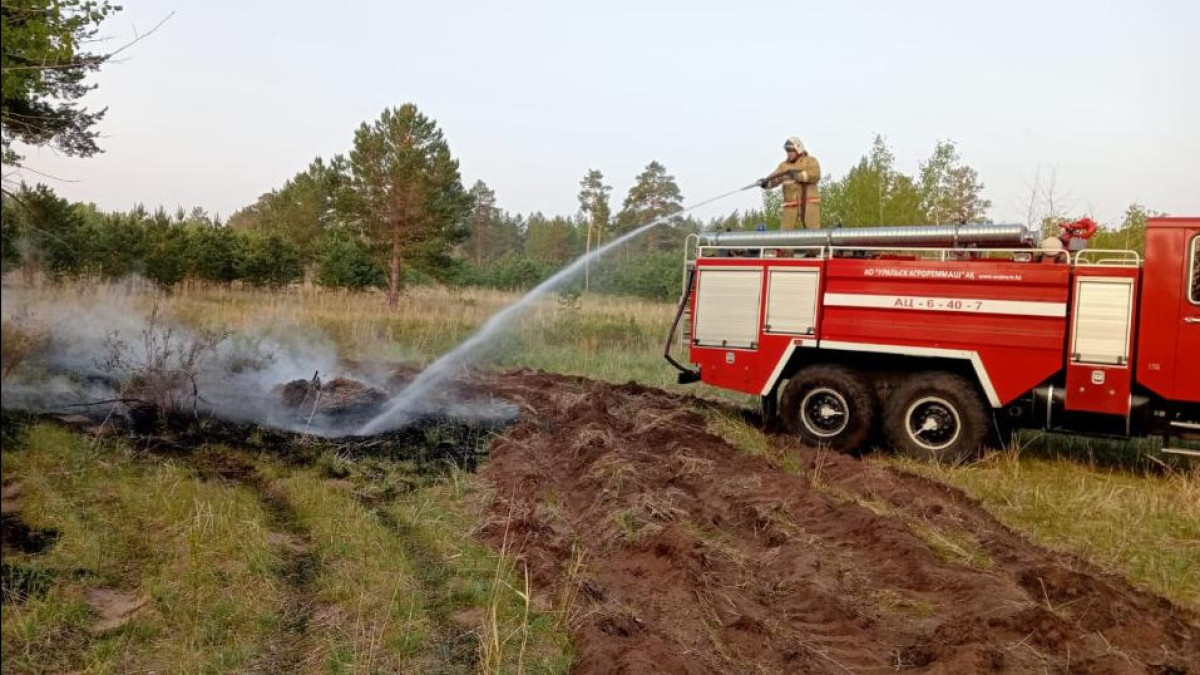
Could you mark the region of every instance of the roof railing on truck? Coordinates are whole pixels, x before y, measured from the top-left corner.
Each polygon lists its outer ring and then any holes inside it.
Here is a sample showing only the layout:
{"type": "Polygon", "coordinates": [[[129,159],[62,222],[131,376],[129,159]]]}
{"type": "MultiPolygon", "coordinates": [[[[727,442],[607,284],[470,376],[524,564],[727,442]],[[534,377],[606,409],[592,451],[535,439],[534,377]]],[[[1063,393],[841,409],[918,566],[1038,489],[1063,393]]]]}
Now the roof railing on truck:
{"type": "Polygon", "coordinates": [[[1057,260],[1068,262],[1068,253],[1060,249],[1025,248],[931,247],[927,248],[905,247],[866,247],[856,246],[854,247],[831,247],[831,257],[871,257],[876,258],[887,255],[909,256],[928,261],[947,261],[993,259],[1011,262],[1035,262],[1045,260],[1057,260]]]}
{"type": "Polygon", "coordinates": [[[697,235],[689,235],[685,241],[685,271],[697,257],[712,258],[783,259],[801,258],[816,259],[866,257],[878,258],[890,255],[910,257],[930,261],[943,261],[992,259],[1016,262],[1058,262],[1079,265],[1121,267],[1140,267],[1143,259],[1136,251],[1116,249],[1088,249],[1072,252],[1061,249],[1039,248],[933,247],[881,246],[787,246],[700,245],[697,235]]]}
{"type": "Polygon", "coordinates": [[[722,246],[696,245],[689,241],[685,255],[685,265],[689,265],[697,258],[793,259],[864,258],[880,259],[889,256],[902,256],[925,261],[944,261],[989,259],[1018,262],[1058,261],[1064,263],[1071,261],[1070,253],[1061,249],[1017,248],[977,248],[971,247],[943,248],[841,246],[837,247],[817,246],[742,246],[734,245],[722,246]]]}
{"type": "Polygon", "coordinates": [[[1115,249],[1085,249],[1073,253],[1073,264],[1080,265],[1124,267],[1140,267],[1142,263],[1142,258],[1136,251],[1115,249]]]}
{"type": "Polygon", "coordinates": [[[738,246],[700,246],[698,249],[700,257],[751,258],[765,258],[769,259],[794,257],[801,255],[810,259],[817,258],[828,258],[832,249],[821,246],[758,246],[754,247],[738,246]]]}

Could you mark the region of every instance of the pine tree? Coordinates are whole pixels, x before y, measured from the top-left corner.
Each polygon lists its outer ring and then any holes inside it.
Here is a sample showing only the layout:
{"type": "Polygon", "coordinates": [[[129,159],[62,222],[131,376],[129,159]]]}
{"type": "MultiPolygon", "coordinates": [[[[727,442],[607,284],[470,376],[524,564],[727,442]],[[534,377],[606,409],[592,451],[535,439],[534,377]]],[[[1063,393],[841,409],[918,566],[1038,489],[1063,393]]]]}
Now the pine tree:
{"type": "MultiPolygon", "coordinates": [[[[618,231],[623,234],[642,226],[669,216],[682,210],[682,194],[673,176],[667,174],[665,167],[657,161],[651,161],[637,178],[624,201],[622,210],[618,216],[618,231]]],[[[660,250],[663,240],[656,228],[648,233],[646,249],[652,251],[660,250]]]]}
{"type": "Polygon", "coordinates": [[[882,135],[877,135],[873,141],[871,149],[842,179],[828,182],[822,189],[823,219],[831,226],[853,227],[889,225],[917,225],[929,222],[922,204],[922,194],[915,180],[895,169],[895,157],[882,135]]]}
{"type": "MultiPolygon", "coordinates": [[[[580,182],[580,191],[578,195],[580,206],[581,225],[585,231],[584,242],[584,253],[589,254],[593,248],[601,245],[610,220],[610,205],[609,200],[612,188],[604,183],[603,174],[599,170],[591,169],[580,182]]],[[[591,274],[591,258],[585,259],[584,292],[590,290],[591,274]]]]}
{"type": "Polygon", "coordinates": [[[165,210],[159,208],[151,217],[145,229],[144,275],[164,288],[170,288],[185,278],[189,263],[187,232],[184,226],[167,214],[165,210]]]}
{"type": "Polygon", "coordinates": [[[991,201],[981,197],[984,185],[979,181],[977,171],[964,164],[955,144],[951,141],[939,141],[936,145],[933,154],[920,168],[920,187],[922,207],[934,224],[985,222],[986,210],[991,207],[991,201]]]}
{"type": "Polygon", "coordinates": [[[189,257],[188,275],[193,278],[211,282],[227,284],[238,278],[239,269],[243,266],[242,257],[245,251],[245,235],[226,227],[195,222],[187,225],[189,257]]]}
{"type": "Polygon", "coordinates": [[[529,216],[526,228],[525,245],[526,256],[534,262],[560,265],[572,258],[575,251],[575,236],[577,232],[570,220],[563,217],[547,218],[540,213],[536,213],[529,216]]]}
{"type": "Polygon", "coordinates": [[[458,167],[438,126],[410,103],[385,111],[373,124],[362,124],[356,133],[350,157],[352,180],[361,222],[372,243],[388,249],[389,271],[387,299],[390,307],[397,307],[402,281],[402,261],[425,262],[432,271],[436,262],[442,261],[449,246],[465,238],[469,234],[463,226],[471,200],[462,186],[458,167]]]}
{"type": "Polygon", "coordinates": [[[83,220],[70,202],[57,196],[51,188],[41,184],[32,189],[22,184],[15,195],[16,207],[13,212],[16,217],[16,239],[22,241],[22,261],[27,275],[32,276],[35,271],[41,270],[54,280],[75,276],[83,272],[88,259],[87,252],[88,244],[83,220]]]}
{"type": "Polygon", "coordinates": [[[95,270],[104,278],[111,280],[119,279],[135,273],[143,273],[148,243],[146,220],[139,211],[137,214],[128,214],[114,213],[105,215],[97,225],[95,233],[90,237],[93,243],[91,247],[95,270]]]}
{"type": "Polygon", "coordinates": [[[383,269],[373,257],[369,245],[347,227],[333,227],[323,232],[317,264],[316,283],[326,287],[358,289],[385,286],[386,280],[383,269]]]}
{"type": "Polygon", "coordinates": [[[240,258],[239,277],[250,284],[258,286],[280,287],[299,280],[303,278],[303,267],[298,248],[279,233],[251,233],[246,236],[245,251],[240,258]]]}
{"type": "Polygon", "coordinates": [[[278,233],[296,244],[305,265],[314,262],[322,233],[327,228],[353,220],[353,208],[348,165],[344,157],[339,155],[327,162],[319,157],[315,158],[305,170],[298,173],[277,190],[264,194],[252,205],[235,213],[230,219],[231,227],[265,233],[278,233]]]}
{"type": "Polygon", "coordinates": [[[25,0],[21,2],[5,2],[0,8],[0,31],[3,35],[4,48],[0,52],[0,154],[4,164],[20,166],[23,158],[11,145],[16,141],[35,146],[50,145],[57,151],[69,156],[89,156],[101,151],[95,142],[98,132],[94,129],[105,111],[90,112],[77,102],[95,87],[85,82],[86,77],[107,62],[112,54],[93,54],[82,50],[100,41],[95,38],[100,23],[120,8],[102,0],[25,0]]]}
{"type": "Polygon", "coordinates": [[[0,271],[7,272],[20,266],[22,261],[22,257],[18,247],[19,236],[17,221],[20,216],[16,201],[6,193],[0,195],[0,259],[2,259],[2,267],[0,271]]]}
{"type": "Polygon", "coordinates": [[[496,194],[483,180],[477,180],[468,193],[471,199],[471,211],[468,217],[471,233],[465,247],[469,257],[477,266],[499,257],[503,252],[496,249],[493,235],[499,224],[500,213],[496,205],[496,194]]]}
{"type": "Polygon", "coordinates": [[[581,214],[588,228],[587,239],[593,246],[603,243],[604,233],[608,227],[611,215],[610,198],[612,187],[604,183],[604,178],[601,171],[591,168],[580,182],[580,190],[578,196],[581,214]]]}

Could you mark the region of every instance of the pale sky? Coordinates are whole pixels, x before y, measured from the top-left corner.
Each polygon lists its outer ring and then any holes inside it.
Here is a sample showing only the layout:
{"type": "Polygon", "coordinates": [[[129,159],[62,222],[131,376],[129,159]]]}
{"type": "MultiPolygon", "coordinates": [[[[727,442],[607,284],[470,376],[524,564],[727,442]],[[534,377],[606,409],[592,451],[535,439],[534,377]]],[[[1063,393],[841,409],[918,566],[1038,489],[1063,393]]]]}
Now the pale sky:
{"type": "MultiPolygon", "coordinates": [[[[939,139],[952,139],[984,180],[997,222],[1024,222],[1033,181],[1054,182],[1067,208],[1112,222],[1134,201],[1177,215],[1200,215],[1200,40],[1200,3],[1193,0],[944,2],[624,2],[260,2],[223,0],[119,0],[126,8],[104,27],[118,44],[175,11],[169,22],[101,72],[89,104],[110,109],[102,125],[104,154],[88,159],[62,158],[41,150],[28,153],[29,166],[73,183],[43,179],[65,196],[120,210],[134,205],[200,206],[227,216],[301,170],[315,157],[348,152],[355,128],[388,107],[411,101],[442,126],[468,186],[481,178],[496,190],[500,207],[515,212],[575,213],[578,182],[588,168],[600,168],[613,186],[615,210],[636,174],[652,159],[662,161],[692,203],[741,186],[765,174],[781,160],[783,138],[799,134],[827,172],[840,177],[865,153],[875,132],[887,136],[902,170],[913,172],[939,139]]],[[[759,204],[756,189],[703,209],[703,217],[759,204]]]]}

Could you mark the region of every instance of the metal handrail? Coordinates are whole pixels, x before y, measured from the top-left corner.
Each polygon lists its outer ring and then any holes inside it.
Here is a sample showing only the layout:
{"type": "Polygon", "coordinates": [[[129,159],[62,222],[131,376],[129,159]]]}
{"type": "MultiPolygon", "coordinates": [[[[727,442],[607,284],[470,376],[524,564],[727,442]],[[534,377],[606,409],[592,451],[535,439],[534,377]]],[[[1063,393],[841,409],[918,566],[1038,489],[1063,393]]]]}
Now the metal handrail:
{"type": "Polygon", "coordinates": [[[758,258],[777,258],[778,256],[763,254],[767,252],[790,251],[816,252],[820,254],[818,258],[823,259],[829,257],[825,254],[829,247],[819,246],[712,246],[705,245],[697,247],[697,252],[702,255],[705,251],[723,251],[758,252],[758,258]]]}
{"type": "Polygon", "coordinates": [[[1100,266],[1140,267],[1143,262],[1140,254],[1132,250],[1112,249],[1085,249],[1074,253],[1072,261],[1074,265],[1100,266]],[[1097,260],[1087,260],[1092,254],[1103,254],[1116,257],[1101,258],[1097,260]]]}
{"type": "MultiPolygon", "coordinates": [[[[763,252],[791,251],[818,252],[817,259],[829,259],[840,253],[883,252],[936,254],[936,259],[945,261],[952,256],[995,257],[996,253],[1011,256],[1019,254],[1028,255],[1061,256],[1065,261],[1069,255],[1067,251],[1061,249],[1027,248],[998,249],[990,248],[947,248],[840,246],[836,247],[816,246],[740,246],[736,245],[716,246],[701,245],[696,247],[696,253],[701,257],[711,256],[715,252],[725,251],[756,252],[762,257],[770,258],[778,256],[763,256],[763,252]]],[[[685,258],[689,263],[695,259],[689,255],[685,258]]]]}
{"type": "Polygon", "coordinates": [[[712,254],[724,251],[735,251],[754,254],[744,257],[777,259],[781,256],[768,254],[782,251],[816,253],[811,259],[830,259],[841,253],[883,252],[933,255],[922,259],[946,261],[953,257],[970,256],[977,258],[993,258],[1004,256],[1029,255],[1031,261],[1034,256],[1057,257],[1073,265],[1139,267],[1142,263],[1142,258],[1136,251],[1113,249],[1088,249],[1074,253],[1061,249],[1037,248],[978,248],[866,246],[777,246],[700,245],[698,235],[688,235],[685,241],[685,274],[689,265],[700,257],[717,257],[712,254]],[[1096,255],[1110,256],[1093,260],[1096,255]]]}
{"type": "Polygon", "coordinates": [[[1005,254],[1009,255],[1026,254],[1061,255],[1067,253],[1061,249],[1030,248],[1026,247],[1019,248],[929,247],[906,247],[884,246],[867,247],[857,246],[830,247],[832,253],[843,252],[864,252],[929,253],[937,254],[940,260],[946,260],[951,254],[958,255],[969,255],[979,257],[992,257],[991,254],[1005,254]]]}
{"type": "Polygon", "coordinates": [[[688,235],[685,239],[684,246],[683,277],[683,281],[681,293],[687,292],[687,279],[689,264],[694,261],[699,254],[699,236],[693,233],[688,235]],[[694,257],[689,254],[695,249],[697,256],[694,257]]]}

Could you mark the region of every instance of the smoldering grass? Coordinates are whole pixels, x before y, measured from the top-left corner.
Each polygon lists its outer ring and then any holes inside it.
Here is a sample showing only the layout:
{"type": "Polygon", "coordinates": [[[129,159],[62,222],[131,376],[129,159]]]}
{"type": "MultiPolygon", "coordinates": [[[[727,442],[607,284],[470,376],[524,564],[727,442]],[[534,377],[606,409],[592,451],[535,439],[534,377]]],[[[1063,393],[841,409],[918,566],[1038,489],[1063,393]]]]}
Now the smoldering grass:
{"type": "Polygon", "coordinates": [[[7,380],[10,374],[45,347],[48,337],[44,328],[36,324],[26,312],[0,320],[0,380],[7,380]]]}

